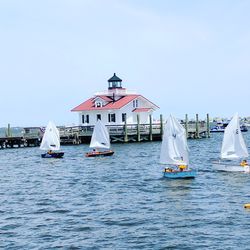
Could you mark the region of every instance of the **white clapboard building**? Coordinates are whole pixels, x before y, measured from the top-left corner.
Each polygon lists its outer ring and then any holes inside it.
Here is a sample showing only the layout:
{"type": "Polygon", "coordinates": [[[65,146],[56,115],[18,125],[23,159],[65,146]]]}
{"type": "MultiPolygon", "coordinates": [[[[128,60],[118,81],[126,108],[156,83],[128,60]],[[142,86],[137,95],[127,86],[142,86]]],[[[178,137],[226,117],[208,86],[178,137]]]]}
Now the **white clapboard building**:
{"type": "Polygon", "coordinates": [[[159,109],[159,107],[141,95],[127,91],[127,89],[122,87],[122,80],[114,74],[108,81],[108,90],[104,92],[97,93],[92,97],[82,103],[71,110],[73,112],[77,112],[79,117],[79,125],[86,126],[90,126],[95,125],[97,119],[101,119],[104,124],[109,125],[124,125],[126,119],[127,124],[137,124],[137,115],[139,115],[140,124],[148,124],[150,121],[150,117],[156,109],[159,109]]]}

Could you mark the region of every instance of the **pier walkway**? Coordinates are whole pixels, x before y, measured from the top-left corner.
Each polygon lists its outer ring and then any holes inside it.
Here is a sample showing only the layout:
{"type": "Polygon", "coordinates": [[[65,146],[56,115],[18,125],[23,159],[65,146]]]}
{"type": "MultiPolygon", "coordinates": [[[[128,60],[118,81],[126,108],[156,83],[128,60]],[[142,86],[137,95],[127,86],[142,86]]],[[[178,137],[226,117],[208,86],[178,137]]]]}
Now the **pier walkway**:
{"type": "MultiPolygon", "coordinates": [[[[161,119],[159,123],[142,124],[116,125],[115,126],[111,125],[107,125],[110,135],[111,143],[119,142],[123,143],[130,142],[155,141],[161,141],[164,127],[161,116],[161,119]]],[[[39,146],[41,142],[45,127],[26,127],[25,129],[24,127],[20,136],[15,136],[7,135],[3,137],[0,137],[0,148],[26,147],[33,146],[39,146]]],[[[61,126],[63,127],[58,127],[60,134],[61,145],[76,145],[90,142],[94,126],[77,126],[67,127],[61,126]]],[[[187,137],[193,139],[206,138],[210,137],[209,126],[209,122],[205,121],[198,121],[198,115],[196,121],[188,122],[187,119],[181,123],[186,129],[187,137]]]]}

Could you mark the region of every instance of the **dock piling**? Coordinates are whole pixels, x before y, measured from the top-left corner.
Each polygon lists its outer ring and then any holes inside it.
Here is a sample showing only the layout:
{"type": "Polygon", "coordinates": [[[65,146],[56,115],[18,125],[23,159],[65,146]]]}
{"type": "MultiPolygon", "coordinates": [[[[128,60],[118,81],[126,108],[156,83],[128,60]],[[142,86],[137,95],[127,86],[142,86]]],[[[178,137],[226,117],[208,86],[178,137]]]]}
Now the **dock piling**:
{"type": "Polygon", "coordinates": [[[188,139],[188,116],[186,113],[185,118],[185,124],[186,136],[188,139]]]}
{"type": "Polygon", "coordinates": [[[196,133],[195,138],[199,138],[200,137],[199,134],[199,118],[197,113],[196,115],[196,133]]]}
{"type": "Polygon", "coordinates": [[[210,138],[210,127],[209,114],[207,114],[207,138],[210,138]]]}
{"type": "Polygon", "coordinates": [[[7,133],[7,137],[11,137],[11,128],[9,122],[8,124],[7,133]]]}
{"type": "Polygon", "coordinates": [[[124,137],[124,142],[128,142],[128,138],[127,127],[127,117],[125,113],[124,129],[124,134],[125,132],[124,137]]]}
{"type": "Polygon", "coordinates": [[[162,140],[163,134],[163,117],[161,113],[160,118],[160,134],[162,140]]]}
{"type": "Polygon", "coordinates": [[[149,132],[149,140],[152,141],[153,139],[152,133],[153,135],[152,130],[152,115],[149,115],[150,126],[149,127],[150,131],[149,132]]]}
{"type": "Polygon", "coordinates": [[[137,141],[140,142],[140,118],[138,113],[137,116],[137,141]]]}

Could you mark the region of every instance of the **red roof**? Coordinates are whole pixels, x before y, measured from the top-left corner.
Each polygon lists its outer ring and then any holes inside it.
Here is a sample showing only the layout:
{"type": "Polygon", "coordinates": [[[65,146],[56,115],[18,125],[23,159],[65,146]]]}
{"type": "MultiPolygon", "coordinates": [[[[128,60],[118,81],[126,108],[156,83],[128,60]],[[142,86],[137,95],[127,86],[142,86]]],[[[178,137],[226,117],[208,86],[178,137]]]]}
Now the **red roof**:
{"type": "MultiPolygon", "coordinates": [[[[128,95],[124,96],[117,100],[113,101],[111,97],[105,95],[101,95],[95,96],[82,103],[76,107],[71,110],[72,111],[84,111],[99,110],[103,110],[120,109],[124,106],[128,104],[133,100],[139,97],[140,97],[151,103],[154,106],[158,108],[160,108],[158,106],[154,104],[144,97],[140,95],[132,94],[130,95],[128,95]],[[105,106],[101,107],[95,107],[95,104],[94,100],[98,97],[108,102],[105,106]]],[[[138,108],[133,111],[134,112],[145,112],[149,110],[151,108],[138,108]]]]}
{"type": "Polygon", "coordinates": [[[132,101],[134,99],[140,96],[141,95],[128,95],[123,97],[122,97],[114,102],[113,101],[113,100],[108,97],[106,96],[97,96],[105,100],[107,100],[107,98],[109,98],[109,103],[102,107],[95,107],[95,103],[92,101],[97,97],[91,98],[74,108],[70,111],[83,111],[100,110],[119,109],[121,108],[132,101]]]}
{"type": "Polygon", "coordinates": [[[133,112],[146,112],[152,109],[150,108],[137,108],[132,111],[133,112]]]}

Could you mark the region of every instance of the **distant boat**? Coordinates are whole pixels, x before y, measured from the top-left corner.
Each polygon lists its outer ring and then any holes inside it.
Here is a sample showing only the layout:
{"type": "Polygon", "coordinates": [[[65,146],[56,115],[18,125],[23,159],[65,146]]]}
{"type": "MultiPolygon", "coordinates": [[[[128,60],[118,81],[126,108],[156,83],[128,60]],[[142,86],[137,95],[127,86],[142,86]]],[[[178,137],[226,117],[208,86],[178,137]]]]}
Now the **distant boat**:
{"type": "Polygon", "coordinates": [[[249,127],[250,127],[250,122],[244,122],[244,126],[249,127]]]}
{"type": "Polygon", "coordinates": [[[240,159],[245,159],[247,158],[249,154],[240,129],[239,118],[238,113],[236,113],[228,125],[225,130],[221,149],[221,153],[220,156],[221,160],[217,162],[213,162],[213,165],[214,169],[221,171],[244,172],[249,172],[249,167],[246,161],[239,162],[240,159]]]}
{"type": "Polygon", "coordinates": [[[176,118],[170,115],[166,123],[164,130],[160,156],[160,163],[163,164],[170,165],[164,169],[164,177],[171,178],[194,178],[196,175],[196,171],[189,169],[189,158],[187,140],[186,136],[186,132],[183,126],[178,122],[176,118]]]}
{"type": "Polygon", "coordinates": [[[103,149],[110,149],[110,138],[108,130],[104,124],[102,123],[100,119],[99,118],[94,128],[93,133],[91,139],[90,146],[88,146],[94,150],[85,154],[86,157],[108,156],[110,156],[114,154],[114,151],[110,150],[108,150],[100,151],[103,149]]]}
{"type": "Polygon", "coordinates": [[[40,147],[41,150],[45,150],[48,152],[40,155],[43,158],[61,158],[64,156],[64,152],[53,152],[55,151],[59,151],[60,149],[60,140],[59,131],[56,127],[54,123],[50,121],[47,126],[44,133],[40,147]]]}
{"type": "MultiPolygon", "coordinates": [[[[226,127],[228,126],[229,122],[217,122],[217,124],[210,129],[210,132],[224,132],[226,127]]],[[[247,132],[248,130],[247,126],[244,124],[243,124],[239,126],[241,127],[240,128],[241,132],[247,132]]]]}

